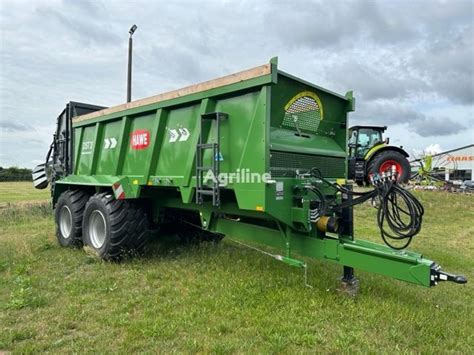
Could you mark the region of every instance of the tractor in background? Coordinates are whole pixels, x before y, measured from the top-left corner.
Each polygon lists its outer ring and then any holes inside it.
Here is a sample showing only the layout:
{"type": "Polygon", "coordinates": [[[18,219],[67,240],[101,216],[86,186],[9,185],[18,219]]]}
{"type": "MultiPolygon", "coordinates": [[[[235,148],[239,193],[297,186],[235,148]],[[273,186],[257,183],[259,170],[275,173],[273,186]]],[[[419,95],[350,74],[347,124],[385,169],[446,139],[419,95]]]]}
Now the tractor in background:
{"type": "Polygon", "coordinates": [[[393,166],[395,166],[399,183],[406,183],[410,178],[410,173],[411,169],[409,161],[407,159],[409,155],[403,148],[389,145],[389,138],[383,138],[383,134],[387,128],[386,126],[362,126],[354,126],[349,129],[349,140],[348,145],[349,149],[348,172],[349,178],[354,180],[360,186],[369,184],[369,176],[372,174],[380,174],[391,171],[393,166]]]}

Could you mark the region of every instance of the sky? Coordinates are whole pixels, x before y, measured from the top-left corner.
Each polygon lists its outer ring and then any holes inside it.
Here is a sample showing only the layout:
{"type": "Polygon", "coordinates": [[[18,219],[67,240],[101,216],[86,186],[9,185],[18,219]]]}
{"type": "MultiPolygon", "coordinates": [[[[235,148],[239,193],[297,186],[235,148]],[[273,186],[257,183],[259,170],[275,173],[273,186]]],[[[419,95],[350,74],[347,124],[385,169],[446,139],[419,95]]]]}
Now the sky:
{"type": "Polygon", "coordinates": [[[56,118],[69,100],[111,107],[123,103],[126,97],[126,79],[128,30],[134,22],[138,27],[134,37],[133,98],[138,99],[267,63],[271,57],[278,56],[280,69],[341,94],[353,89],[356,99],[356,111],[350,114],[350,124],[366,124],[387,125],[392,144],[401,145],[415,157],[425,149],[446,150],[474,143],[474,2],[461,0],[338,1],[263,1],[201,1],[39,0],[0,0],[0,166],[18,166],[31,168],[43,161],[52,139],[56,118]]]}

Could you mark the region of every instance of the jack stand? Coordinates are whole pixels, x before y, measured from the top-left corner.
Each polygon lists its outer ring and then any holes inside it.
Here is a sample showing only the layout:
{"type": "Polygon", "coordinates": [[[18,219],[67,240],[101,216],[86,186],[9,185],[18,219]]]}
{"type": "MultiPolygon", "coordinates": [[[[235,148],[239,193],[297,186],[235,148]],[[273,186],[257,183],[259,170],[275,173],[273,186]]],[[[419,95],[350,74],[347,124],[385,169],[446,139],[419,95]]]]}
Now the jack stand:
{"type": "Polygon", "coordinates": [[[347,296],[352,297],[356,297],[358,293],[359,289],[359,281],[354,275],[354,271],[352,267],[344,266],[344,272],[343,276],[340,280],[340,283],[338,288],[337,289],[338,292],[347,296]]]}
{"type": "MultiPolygon", "coordinates": [[[[352,297],[356,297],[358,293],[359,289],[359,281],[355,278],[354,273],[354,268],[347,266],[343,266],[343,276],[340,281],[339,287],[337,289],[338,292],[347,296],[352,297]]],[[[353,240],[354,231],[353,224],[354,217],[353,216],[353,207],[347,207],[342,210],[342,217],[344,229],[343,229],[342,233],[347,236],[351,240],[353,240]]],[[[344,202],[352,200],[352,194],[343,194],[342,198],[344,202]]],[[[352,190],[352,185],[346,183],[344,186],[347,190],[352,190]]]]}

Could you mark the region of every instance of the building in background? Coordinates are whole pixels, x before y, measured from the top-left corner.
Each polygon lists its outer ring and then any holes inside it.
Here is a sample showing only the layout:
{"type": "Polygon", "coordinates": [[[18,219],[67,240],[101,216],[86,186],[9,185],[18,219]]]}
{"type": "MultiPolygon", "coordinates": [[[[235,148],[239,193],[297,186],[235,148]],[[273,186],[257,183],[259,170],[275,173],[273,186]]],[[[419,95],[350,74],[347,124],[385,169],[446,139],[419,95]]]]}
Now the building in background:
{"type": "Polygon", "coordinates": [[[432,174],[437,177],[446,181],[453,180],[473,180],[474,160],[474,144],[469,145],[432,155],[432,174]]]}

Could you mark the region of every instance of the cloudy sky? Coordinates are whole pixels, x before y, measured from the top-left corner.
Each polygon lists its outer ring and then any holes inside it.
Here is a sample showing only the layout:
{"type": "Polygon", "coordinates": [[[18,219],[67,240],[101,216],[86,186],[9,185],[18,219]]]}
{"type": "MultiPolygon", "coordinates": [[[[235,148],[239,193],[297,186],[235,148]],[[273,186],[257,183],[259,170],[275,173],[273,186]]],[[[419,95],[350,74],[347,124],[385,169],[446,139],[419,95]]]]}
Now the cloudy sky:
{"type": "Polygon", "coordinates": [[[434,1],[298,1],[229,1],[35,0],[0,0],[1,57],[0,68],[0,166],[14,165],[32,167],[43,159],[51,140],[56,117],[69,100],[108,106],[123,103],[125,99],[128,29],[134,22],[138,25],[134,45],[134,98],[140,98],[266,63],[273,56],[279,56],[279,67],[283,70],[339,93],[354,90],[357,99],[356,112],[351,114],[350,123],[388,125],[392,144],[402,145],[411,153],[435,144],[446,150],[474,142],[474,2],[458,0],[434,1]]]}

